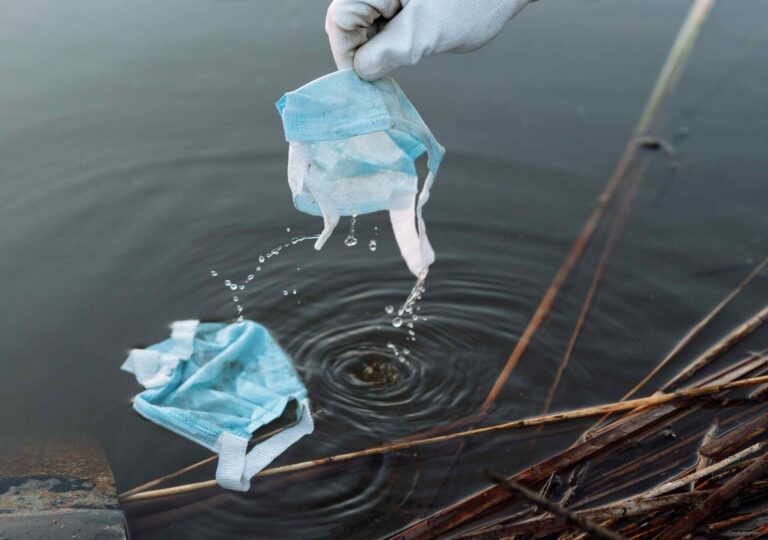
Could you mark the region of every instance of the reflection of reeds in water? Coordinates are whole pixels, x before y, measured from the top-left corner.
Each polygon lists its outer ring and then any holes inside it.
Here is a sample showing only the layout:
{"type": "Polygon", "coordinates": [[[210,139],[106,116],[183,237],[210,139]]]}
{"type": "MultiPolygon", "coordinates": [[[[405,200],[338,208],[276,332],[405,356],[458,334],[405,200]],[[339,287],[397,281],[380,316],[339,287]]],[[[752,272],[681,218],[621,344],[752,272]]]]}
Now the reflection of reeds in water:
{"type": "MultiPolygon", "coordinates": [[[[763,401],[768,390],[768,351],[756,352],[680,389],[681,387],[768,321],[768,306],[753,315],[688,364],[649,398],[629,399],[665,369],[750,282],[768,266],[768,258],[756,266],[744,280],[676,344],[657,366],[616,403],[551,414],[547,413],[578,340],[614,248],[630,212],[646,164],[648,141],[659,128],[664,108],[714,0],[695,0],[623,155],[609,181],[476,416],[374,448],[268,469],[258,476],[317,471],[354,459],[515,429],[602,415],[572,446],[508,479],[494,477],[495,485],[415,523],[392,537],[397,539],[455,537],[460,527],[462,538],[550,537],[581,539],[590,536],[668,539],[685,536],[704,526],[705,533],[721,535],[735,527],[752,529],[744,538],[768,534],[765,525],[749,528],[749,524],[765,518],[768,476],[768,409],[763,401]],[[503,387],[551,311],[562,288],[593,239],[610,206],[616,202],[616,211],[563,357],[547,393],[544,410],[540,416],[489,426],[477,427],[498,398],[503,387]],[[759,385],[747,398],[733,397],[734,390],[759,385]],[[741,505],[726,507],[737,498],[741,505]]],[[[215,480],[151,491],[146,490],[178,474],[174,474],[121,495],[122,501],[140,505],[159,499],[170,501],[215,487],[215,480]]],[[[227,502],[226,493],[205,500],[167,505],[183,509],[153,522],[165,524],[227,502]]],[[[460,444],[448,474],[465,447],[460,444]]],[[[302,477],[288,476],[285,481],[300,481],[302,477]]]]}

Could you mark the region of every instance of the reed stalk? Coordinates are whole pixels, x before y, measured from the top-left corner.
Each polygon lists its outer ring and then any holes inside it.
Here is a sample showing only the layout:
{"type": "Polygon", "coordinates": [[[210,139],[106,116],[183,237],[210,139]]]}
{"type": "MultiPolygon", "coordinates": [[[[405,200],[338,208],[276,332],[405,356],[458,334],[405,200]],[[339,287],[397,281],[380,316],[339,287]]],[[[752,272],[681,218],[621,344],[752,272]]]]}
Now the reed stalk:
{"type": "Polygon", "coordinates": [[[672,47],[647,103],[619,162],[598,200],[593,210],[535,311],[481,407],[481,411],[486,411],[492,406],[515,367],[527,349],[532,339],[551,310],[562,287],[589,243],[598,225],[623,178],[631,168],[640,149],[639,138],[648,136],[652,129],[657,129],[660,122],[660,114],[669,96],[674,89],[695,41],[716,0],[695,0],[672,47]]]}
{"type": "Polygon", "coordinates": [[[728,304],[756,277],[768,266],[768,257],[766,257],[724,298],[703,318],[688,331],[673,347],[665,356],[649,373],[624,395],[622,399],[629,399],[672,361],[678,357],[683,350],[728,304]]]}
{"type": "MultiPolygon", "coordinates": [[[[255,476],[265,476],[302,470],[329,464],[382,454],[474,436],[585,418],[610,412],[625,411],[643,407],[659,407],[678,400],[703,398],[730,390],[768,383],[768,375],[716,385],[681,390],[673,393],[651,396],[623,402],[611,403],[556,413],[535,416],[509,422],[471,429],[460,432],[417,440],[398,442],[342,454],[263,470],[255,476]]],[[[120,498],[121,503],[189,492],[217,486],[215,479],[169,488],[142,492],[120,498]]]]}
{"type": "Polygon", "coordinates": [[[749,319],[735,328],[692,362],[660,388],[660,392],[668,391],[676,389],[683,383],[688,380],[716,359],[749,336],[768,320],[768,304],[757,313],[749,319]]]}
{"type": "Polygon", "coordinates": [[[661,540],[671,540],[683,537],[701,524],[740,493],[744,488],[768,473],[768,453],[764,453],[756,459],[747,467],[728,480],[701,504],[667,527],[657,538],[661,540]]]}

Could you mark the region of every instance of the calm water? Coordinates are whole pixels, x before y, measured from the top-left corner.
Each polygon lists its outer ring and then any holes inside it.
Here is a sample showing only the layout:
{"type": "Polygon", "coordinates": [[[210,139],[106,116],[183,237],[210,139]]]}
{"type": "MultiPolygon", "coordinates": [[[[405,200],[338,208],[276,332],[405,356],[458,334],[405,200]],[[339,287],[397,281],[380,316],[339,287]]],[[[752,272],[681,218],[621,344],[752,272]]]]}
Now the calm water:
{"type": "MultiPolygon", "coordinates": [[[[101,440],[122,490],[207,456],[205,450],[140,419],[128,406],[138,384],[118,369],[128,349],[162,340],[171,321],[179,319],[231,320],[236,314],[228,291],[209,272],[241,280],[260,266],[257,257],[294,236],[319,233],[321,222],[292,208],[285,172],[287,149],[273,103],[281,94],[333,69],[322,26],[326,2],[177,0],[158,2],[11,0],[0,4],[0,434],[3,439],[85,432],[101,440]]],[[[320,254],[306,241],[270,260],[241,296],[246,315],[269,326],[300,369],[319,414],[317,429],[279,459],[288,463],[372,446],[465,416],[477,410],[613,169],[690,3],[686,1],[542,1],[523,12],[492,45],[472,55],[435,57],[396,76],[448,153],[425,213],[438,258],[427,281],[415,343],[390,325],[384,306],[401,303],[413,285],[384,215],[362,216],[356,224],[357,246],[345,247],[347,220],[320,254]],[[387,342],[412,351],[403,362],[391,356],[387,342]]],[[[558,395],[555,408],[581,406],[615,399],[646,373],[663,353],[768,251],[768,25],[768,4],[761,0],[717,4],[687,67],[661,134],[676,146],[684,168],[675,174],[660,155],[654,158],[558,395]]],[[[510,473],[569,443],[579,432],[560,425],[532,447],[521,433],[479,439],[469,446],[454,474],[436,496],[454,445],[360,461],[317,474],[257,481],[250,496],[221,494],[186,513],[157,504],[131,511],[134,538],[327,537],[373,538],[394,531],[433,504],[441,506],[483,487],[480,465],[510,473]]],[[[592,249],[565,289],[553,313],[504,390],[490,421],[510,419],[539,412],[599,254],[592,249]]],[[[768,279],[762,277],[723,314],[690,354],[755,310],[768,296],[768,279]]],[[[745,348],[766,347],[767,334],[753,336],[745,348]]],[[[189,480],[211,478],[210,468],[189,480]]]]}

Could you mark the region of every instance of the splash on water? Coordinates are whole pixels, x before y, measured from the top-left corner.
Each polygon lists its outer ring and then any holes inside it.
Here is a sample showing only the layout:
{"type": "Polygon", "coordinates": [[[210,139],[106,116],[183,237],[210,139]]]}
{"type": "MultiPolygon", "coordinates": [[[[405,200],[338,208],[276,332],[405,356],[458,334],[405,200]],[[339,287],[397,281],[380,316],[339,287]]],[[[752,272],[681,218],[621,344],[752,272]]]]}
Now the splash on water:
{"type": "Polygon", "coordinates": [[[388,341],[387,345],[387,349],[391,351],[392,355],[396,358],[401,362],[406,362],[406,357],[410,354],[410,350],[404,347],[400,348],[394,344],[388,341]]]}
{"type": "MultiPolygon", "coordinates": [[[[241,324],[245,321],[244,308],[240,301],[239,292],[244,292],[247,285],[255,279],[255,273],[251,273],[243,280],[238,282],[227,279],[223,280],[224,286],[232,292],[232,299],[237,315],[236,321],[241,324]]],[[[309,240],[316,240],[320,235],[310,235],[308,236],[294,237],[288,242],[279,245],[265,254],[258,256],[258,262],[263,265],[270,259],[280,254],[283,249],[300,243],[309,240]]],[[[290,293],[286,288],[283,292],[284,297],[290,294],[297,295],[296,289],[292,289],[290,293]]],[[[218,277],[219,273],[215,270],[210,270],[211,277],[218,277]]],[[[256,266],[255,272],[261,272],[262,266],[256,266]]],[[[290,232],[290,227],[287,227],[286,231],[290,232]]],[[[351,232],[354,232],[354,224],[351,232]]]]}
{"type": "MultiPolygon", "coordinates": [[[[425,285],[426,277],[426,273],[419,276],[414,286],[403,304],[398,309],[396,315],[391,321],[392,327],[399,328],[405,325],[408,330],[408,335],[407,340],[416,342],[415,323],[419,321],[425,321],[427,318],[415,313],[419,310],[418,301],[421,300],[426,290],[425,285]]],[[[394,310],[393,306],[386,306],[384,311],[388,314],[394,314],[394,310]]]]}

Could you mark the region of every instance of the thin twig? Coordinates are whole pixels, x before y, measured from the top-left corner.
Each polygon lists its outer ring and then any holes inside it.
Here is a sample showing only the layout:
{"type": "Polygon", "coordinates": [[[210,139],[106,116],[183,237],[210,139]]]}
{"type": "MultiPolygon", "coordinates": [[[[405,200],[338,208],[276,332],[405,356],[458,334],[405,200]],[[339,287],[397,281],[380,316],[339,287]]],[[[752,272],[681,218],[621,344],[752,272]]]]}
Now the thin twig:
{"type": "Polygon", "coordinates": [[[758,328],[768,320],[768,304],[757,313],[749,319],[735,328],[671,379],[661,387],[660,391],[662,392],[676,389],[683,383],[688,380],[714,360],[750,335],[758,328]]]}
{"type": "Polygon", "coordinates": [[[624,395],[622,399],[628,399],[631,397],[654,377],[673,360],[677,358],[684,348],[746,287],[746,286],[768,266],[768,256],[763,261],[758,264],[741,282],[702,319],[688,331],[684,337],[675,344],[675,345],[655,367],[640,381],[629,391],[624,395]]]}

